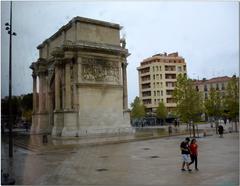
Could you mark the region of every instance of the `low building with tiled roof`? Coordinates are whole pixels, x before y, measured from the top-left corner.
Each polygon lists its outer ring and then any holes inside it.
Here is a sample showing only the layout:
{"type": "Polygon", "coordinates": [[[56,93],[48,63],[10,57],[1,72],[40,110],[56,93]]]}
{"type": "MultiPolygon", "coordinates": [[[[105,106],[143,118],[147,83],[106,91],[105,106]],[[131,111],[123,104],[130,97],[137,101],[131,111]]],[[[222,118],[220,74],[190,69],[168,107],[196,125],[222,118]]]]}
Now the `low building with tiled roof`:
{"type": "Polygon", "coordinates": [[[221,76],[223,77],[216,77],[206,80],[208,79],[198,80],[194,81],[194,86],[195,84],[196,90],[197,90],[202,93],[204,99],[207,99],[209,95],[210,89],[213,88],[220,92],[220,94],[223,98],[225,96],[225,92],[227,87],[228,82],[231,80],[231,77],[225,76],[221,76]]]}

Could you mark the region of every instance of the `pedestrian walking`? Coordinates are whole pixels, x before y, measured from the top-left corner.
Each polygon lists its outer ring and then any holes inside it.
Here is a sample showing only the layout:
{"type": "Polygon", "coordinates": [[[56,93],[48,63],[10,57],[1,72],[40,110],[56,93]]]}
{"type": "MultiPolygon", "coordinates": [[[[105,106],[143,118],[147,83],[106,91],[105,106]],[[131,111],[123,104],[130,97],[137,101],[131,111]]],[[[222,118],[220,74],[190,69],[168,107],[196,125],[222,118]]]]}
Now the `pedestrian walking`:
{"type": "Polygon", "coordinates": [[[222,136],[223,138],[223,133],[224,129],[222,125],[219,125],[218,128],[218,132],[221,138],[222,136]]]}
{"type": "Polygon", "coordinates": [[[169,124],[168,129],[169,137],[172,133],[172,126],[170,125],[169,124]]]}
{"type": "Polygon", "coordinates": [[[182,167],[181,171],[182,169],[182,171],[186,171],[185,169],[185,165],[187,166],[187,170],[190,172],[192,171],[189,166],[190,160],[190,153],[189,144],[190,140],[187,136],[183,142],[181,142],[180,147],[183,160],[182,167]]]}
{"type": "Polygon", "coordinates": [[[191,163],[190,161],[189,166],[193,163],[195,162],[195,170],[199,171],[197,170],[199,170],[198,167],[198,146],[196,142],[197,142],[196,139],[192,139],[190,145],[190,151],[191,163]]]}
{"type": "Polygon", "coordinates": [[[174,122],[174,126],[177,127],[177,120],[175,118],[174,122]]]}

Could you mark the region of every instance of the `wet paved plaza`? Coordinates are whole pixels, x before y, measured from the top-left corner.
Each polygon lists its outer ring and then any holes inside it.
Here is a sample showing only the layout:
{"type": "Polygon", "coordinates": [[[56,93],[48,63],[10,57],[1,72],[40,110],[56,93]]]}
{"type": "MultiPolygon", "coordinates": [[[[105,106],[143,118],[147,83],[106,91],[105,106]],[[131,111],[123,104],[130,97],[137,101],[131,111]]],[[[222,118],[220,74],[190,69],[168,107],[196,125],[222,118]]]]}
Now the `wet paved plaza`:
{"type": "Polygon", "coordinates": [[[229,133],[224,135],[224,138],[220,138],[216,135],[209,136],[204,138],[198,138],[199,150],[199,167],[200,171],[189,173],[180,171],[181,167],[181,157],[179,147],[180,142],[184,139],[185,136],[177,136],[148,140],[116,144],[100,145],[87,147],[71,146],[71,148],[63,148],[56,151],[34,152],[15,147],[14,159],[10,162],[6,156],[7,152],[7,146],[2,145],[2,168],[16,179],[16,184],[35,185],[130,185],[215,185],[219,186],[228,185],[239,185],[239,137],[238,133],[229,133]]]}

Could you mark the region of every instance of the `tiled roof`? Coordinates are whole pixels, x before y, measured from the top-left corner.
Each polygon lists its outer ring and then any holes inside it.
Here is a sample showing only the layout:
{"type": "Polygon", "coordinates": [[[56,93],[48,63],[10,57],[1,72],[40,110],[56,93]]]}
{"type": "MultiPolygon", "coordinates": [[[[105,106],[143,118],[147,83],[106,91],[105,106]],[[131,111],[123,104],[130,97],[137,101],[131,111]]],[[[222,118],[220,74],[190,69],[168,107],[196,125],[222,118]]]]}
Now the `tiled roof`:
{"type": "Polygon", "coordinates": [[[220,77],[215,77],[208,80],[196,80],[194,83],[197,85],[202,84],[217,83],[225,82],[230,80],[231,78],[227,76],[224,76],[220,77]]]}

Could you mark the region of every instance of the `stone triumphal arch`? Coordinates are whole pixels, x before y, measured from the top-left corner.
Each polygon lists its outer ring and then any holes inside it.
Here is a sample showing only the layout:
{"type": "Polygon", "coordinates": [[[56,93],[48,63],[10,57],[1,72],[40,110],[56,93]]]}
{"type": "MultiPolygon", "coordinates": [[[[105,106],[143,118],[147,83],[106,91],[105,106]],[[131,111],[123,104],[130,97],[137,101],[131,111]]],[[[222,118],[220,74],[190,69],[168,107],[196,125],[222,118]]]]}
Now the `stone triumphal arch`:
{"type": "Polygon", "coordinates": [[[63,26],[53,35],[37,47],[39,51],[39,59],[31,64],[33,83],[33,112],[31,133],[50,133],[54,136],[78,136],[95,133],[102,133],[115,132],[126,129],[130,126],[130,121],[127,98],[127,62],[126,58],[130,55],[125,47],[125,40],[120,38],[120,25],[102,21],[79,17],[75,17],[67,24],[63,26]]]}

